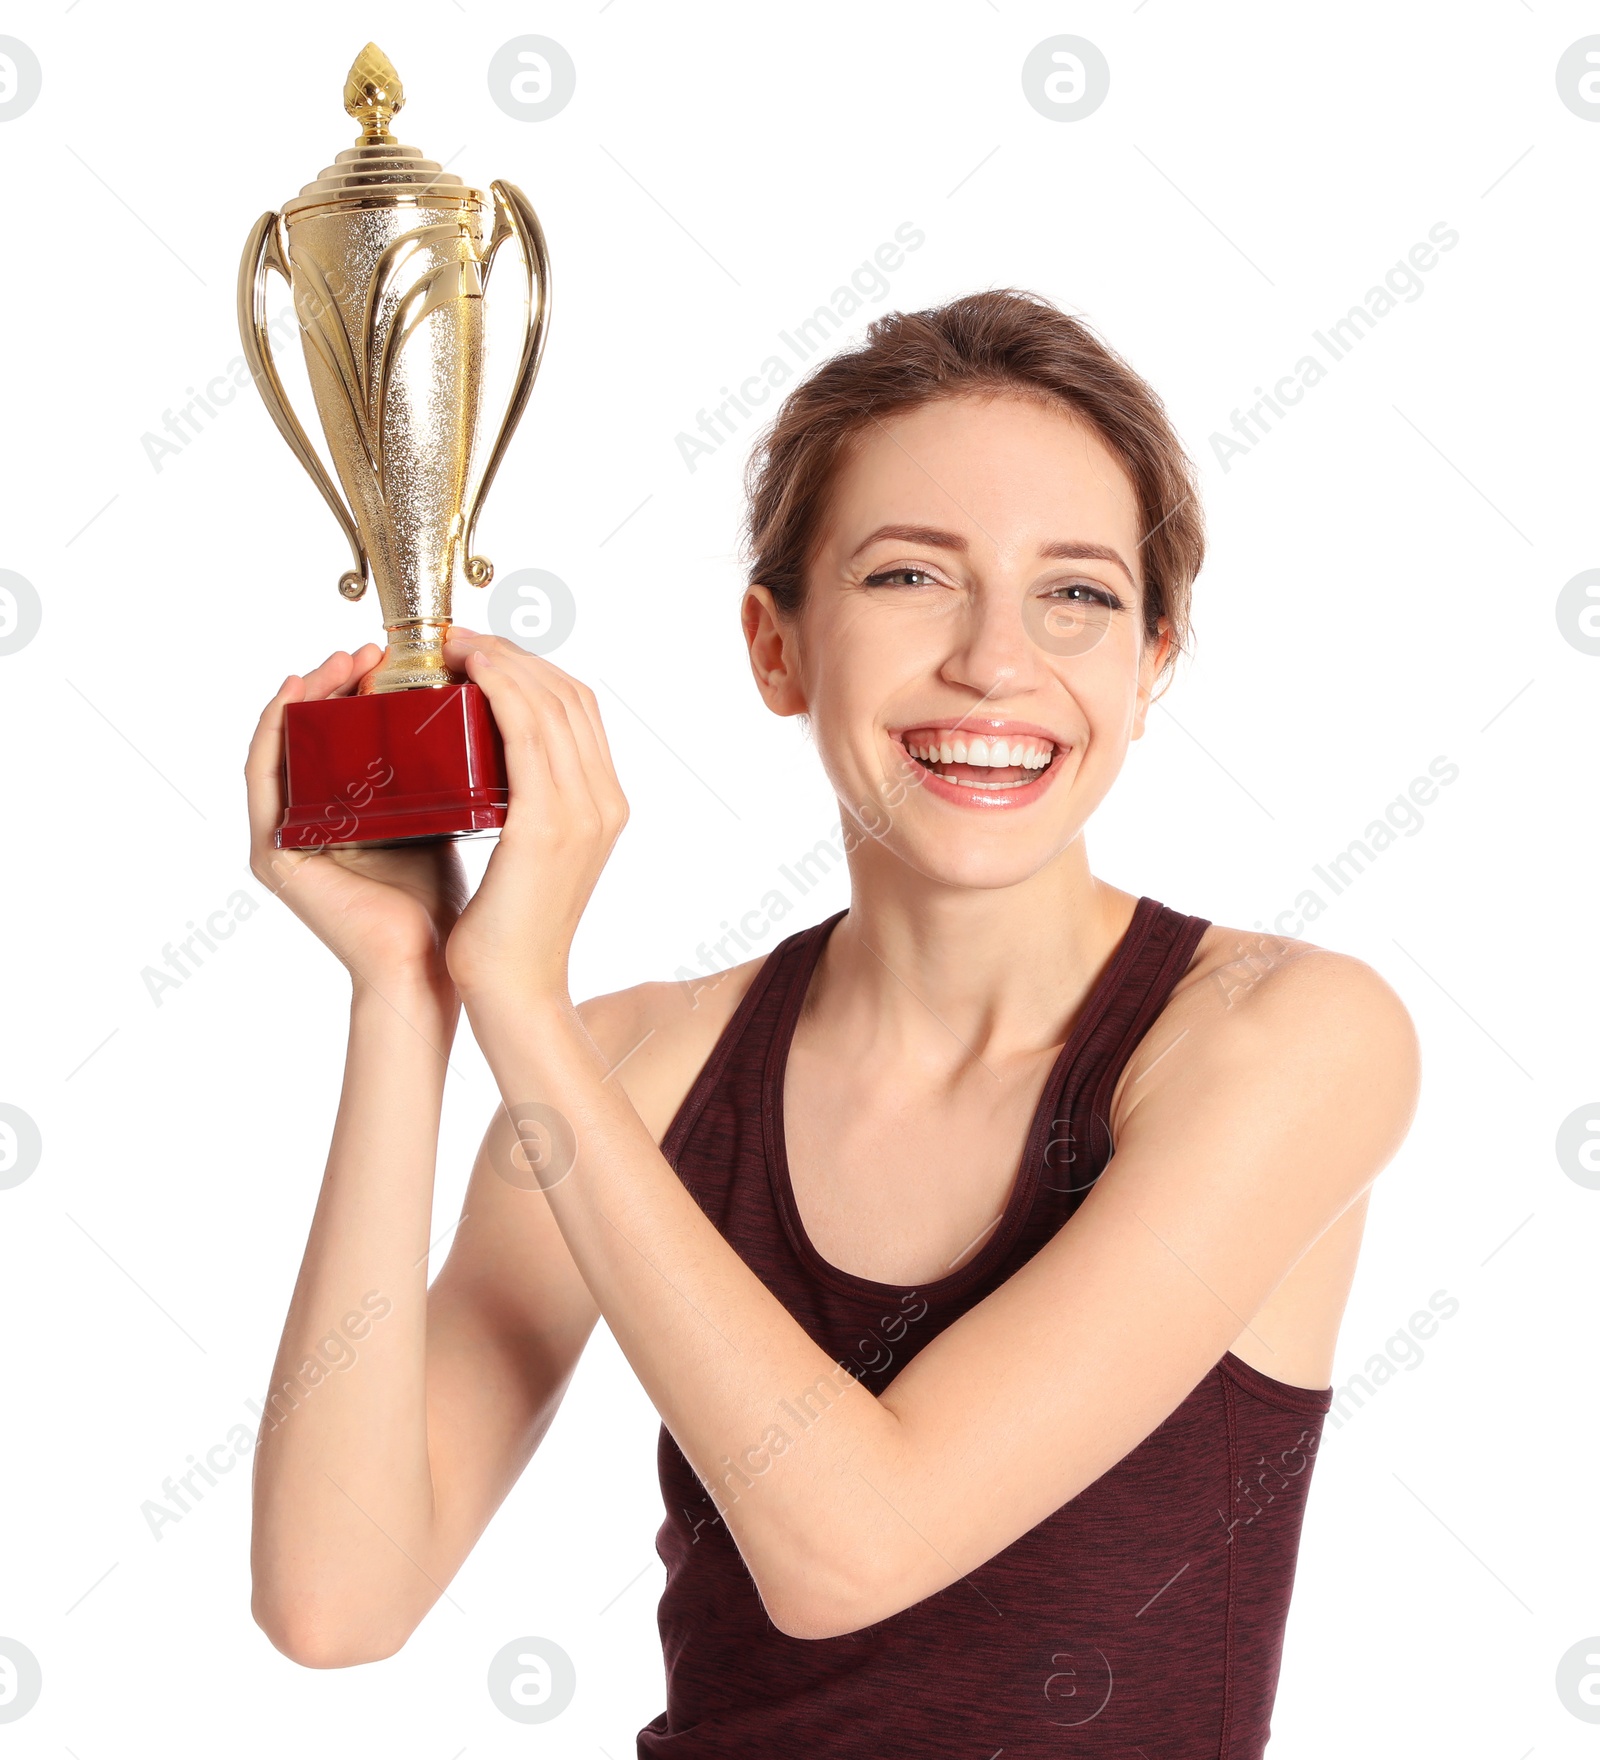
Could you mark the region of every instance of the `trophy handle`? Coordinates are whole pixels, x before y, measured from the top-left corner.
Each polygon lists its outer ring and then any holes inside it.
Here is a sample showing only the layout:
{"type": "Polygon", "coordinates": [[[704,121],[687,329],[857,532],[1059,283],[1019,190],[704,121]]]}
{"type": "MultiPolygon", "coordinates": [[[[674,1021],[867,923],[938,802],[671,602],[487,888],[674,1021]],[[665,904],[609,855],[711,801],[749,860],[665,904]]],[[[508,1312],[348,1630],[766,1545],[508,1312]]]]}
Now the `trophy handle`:
{"type": "Polygon", "coordinates": [[[367,587],[368,561],[354,517],[310,443],[289,402],[273,358],[265,308],[267,271],[276,270],[293,292],[293,282],[281,247],[278,213],[269,210],[255,224],[247,240],[240,266],[237,291],[238,322],[245,358],[265,404],[278,429],[323,496],[349,541],[356,568],[340,576],[339,592],[349,600],[361,599],[367,587]]]}
{"type": "Polygon", "coordinates": [[[528,329],[510,400],[481,477],[464,511],[463,541],[465,578],[471,586],[486,587],[493,578],[493,565],[487,558],[472,553],[477,516],[526,405],[539,367],[547,333],[550,304],[550,267],[546,243],[538,215],[519,188],[500,180],[490,184],[495,200],[495,222],[482,268],[482,285],[486,289],[497,251],[514,232],[520,244],[528,275],[528,329]]]}

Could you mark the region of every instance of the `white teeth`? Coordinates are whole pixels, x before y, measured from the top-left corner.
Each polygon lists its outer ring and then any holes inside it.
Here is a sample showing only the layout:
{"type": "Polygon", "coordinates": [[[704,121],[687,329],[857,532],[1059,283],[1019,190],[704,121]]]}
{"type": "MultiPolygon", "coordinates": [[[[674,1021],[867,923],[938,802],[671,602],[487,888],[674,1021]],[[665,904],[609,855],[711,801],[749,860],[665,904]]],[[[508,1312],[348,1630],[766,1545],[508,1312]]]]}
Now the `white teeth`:
{"type": "MultiPolygon", "coordinates": [[[[1027,737],[1011,741],[996,736],[987,739],[981,736],[968,739],[959,735],[936,742],[908,742],[907,747],[913,756],[929,764],[966,764],[985,767],[1018,767],[1039,771],[1049,766],[1055,752],[1053,744],[1027,737]]],[[[973,784],[973,786],[998,786],[994,784],[973,784]]]]}

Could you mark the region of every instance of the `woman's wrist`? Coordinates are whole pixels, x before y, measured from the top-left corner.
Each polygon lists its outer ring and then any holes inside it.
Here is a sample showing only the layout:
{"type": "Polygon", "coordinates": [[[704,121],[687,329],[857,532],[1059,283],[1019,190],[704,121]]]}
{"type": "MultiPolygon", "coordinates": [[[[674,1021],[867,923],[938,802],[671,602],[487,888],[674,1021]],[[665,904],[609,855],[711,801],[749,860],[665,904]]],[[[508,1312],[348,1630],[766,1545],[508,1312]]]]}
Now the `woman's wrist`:
{"type": "Polygon", "coordinates": [[[453,1036],[462,1002],[450,978],[425,967],[405,967],[373,976],[351,971],[351,1010],[354,1020],[367,1016],[377,1018],[397,1015],[426,1036],[453,1036]]]}
{"type": "Polygon", "coordinates": [[[513,1041],[536,1043],[548,1034],[562,1034],[582,1026],[564,982],[499,981],[491,984],[461,987],[460,997],[475,1037],[488,1056],[493,1045],[513,1041]]]}

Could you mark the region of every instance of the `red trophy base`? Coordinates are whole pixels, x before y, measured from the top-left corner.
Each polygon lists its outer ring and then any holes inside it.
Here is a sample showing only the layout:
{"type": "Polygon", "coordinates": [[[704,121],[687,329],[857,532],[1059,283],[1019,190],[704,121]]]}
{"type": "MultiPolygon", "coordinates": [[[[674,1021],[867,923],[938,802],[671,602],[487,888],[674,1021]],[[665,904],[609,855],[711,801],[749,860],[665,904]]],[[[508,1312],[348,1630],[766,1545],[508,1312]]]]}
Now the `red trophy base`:
{"type": "Polygon", "coordinates": [[[283,775],[284,816],[275,840],[278,848],[301,850],[454,838],[499,828],[505,823],[508,792],[503,746],[485,695],[475,684],[467,683],[285,705],[283,775]]]}

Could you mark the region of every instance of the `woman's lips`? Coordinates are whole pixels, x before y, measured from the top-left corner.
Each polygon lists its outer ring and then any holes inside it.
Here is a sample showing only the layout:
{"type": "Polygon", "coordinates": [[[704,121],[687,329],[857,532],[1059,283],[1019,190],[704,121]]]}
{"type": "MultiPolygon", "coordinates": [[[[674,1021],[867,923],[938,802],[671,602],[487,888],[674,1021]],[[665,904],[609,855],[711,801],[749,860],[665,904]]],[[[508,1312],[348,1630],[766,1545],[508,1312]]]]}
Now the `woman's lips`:
{"type": "Polygon", "coordinates": [[[1041,797],[1074,747],[1056,744],[1045,767],[977,765],[961,762],[939,762],[936,767],[910,752],[908,742],[922,746],[927,742],[919,736],[920,730],[910,730],[907,736],[896,736],[908,760],[917,768],[919,784],[933,796],[970,809],[998,810],[1025,807],[1041,797]]]}

